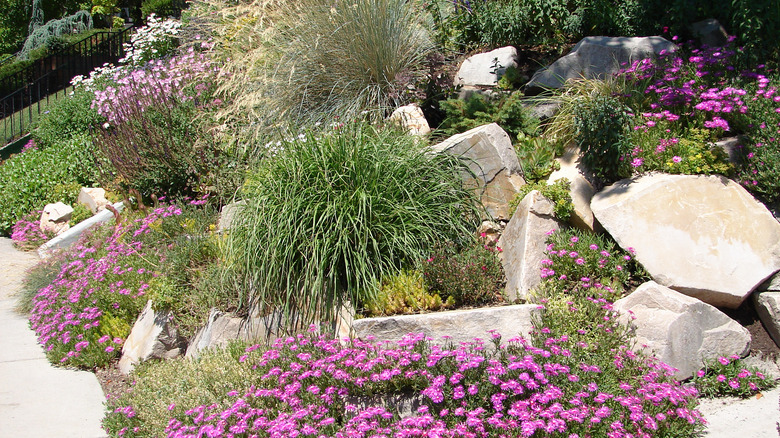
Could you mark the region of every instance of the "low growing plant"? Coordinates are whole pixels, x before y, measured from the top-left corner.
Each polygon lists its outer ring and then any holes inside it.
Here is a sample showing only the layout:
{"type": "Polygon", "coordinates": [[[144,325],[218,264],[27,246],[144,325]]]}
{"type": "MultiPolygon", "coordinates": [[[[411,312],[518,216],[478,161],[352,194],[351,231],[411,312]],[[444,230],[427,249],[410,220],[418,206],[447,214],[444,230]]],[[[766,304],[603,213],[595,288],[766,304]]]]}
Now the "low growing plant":
{"type": "Polygon", "coordinates": [[[18,221],[14,225],[10,236],[13,242],[15,247],[24,251],[34,250],[55,236],[52,233],[43,231],[40,227],[40,219],[42,211],[35,211],[23,217],[18,221]]]}
{"type": "Polygon", "coordinates": [[[522,101],[523,94],[517,91],[508,95],[504,95],[493,102],[478,93],[473,93],[466,100],[456,99],[449,99],[440,103],[440,107],[445,113],[446,117],[437,130],[444,136],[449,136],[466,131],[488,123],[497,123],[508,133],[513,140],[526,135],[531,136],[536,135],[539,125],[539,120],[532,115],[530,111],[523,106],[522,101]]]}
{"type": "Polygon", "coordinates": [[[715,360],[705,361],[705,367],[697,371],[692,381],[702,397],[712,397],[735,396],[743,398],[749,397],[763,390],[771,389],[777,385],[777,381],[769,378],[757,368],[752,366],[746,366],[738,356],[734,355],[727,357],[720,356],[715,360]]]}
{"type": "Polygon", "coordinates": [[[560,163],[554,159],[563,153],[562,149],[555,143],[548,140],[542,137],[533,137],[520,135],[514,147],[522,170],[523,177],[528,184],[539,182],[546,180],[552,172],[560,169],[560,163]]]}
{"type": "Polygon", "coordinates": [[[452,244],[446,244],[438,247],[427,260],[423,266],[425,282],[429,290],[437,293],[448,302],[451,298],[457,306],[476,306],[495,303],[503,301],[503,288],[505,281],[503,269],[498,256],[500,249],[494,243],[478,242],[464,248],[459,248],[452,244]]]}
{"type": "Polygon", "coordinates": [[[403,271],[383,280],[379,287],[375,298],[365,304],[369,316],[388,316],[398,314],[420,313],[445,309],[455,305],[455,299],[451,295],[444,303],[439,294],[429,293],[424,281],[423,273],[419,271],[403,271]]]}
{"type": "Polygon", "coordinates": [[[574,207],[570,193],[570,181],[566,178],[557,179],[553,184],[548,184],[544,181],[531,184],[527,184],[522,187],[509,204],[510,217],[513,215],[521,201],[533,190],[538,190],[546,198],[554,204],[554,214],[561,222],[567,222],[574,211],[574,207]]]}

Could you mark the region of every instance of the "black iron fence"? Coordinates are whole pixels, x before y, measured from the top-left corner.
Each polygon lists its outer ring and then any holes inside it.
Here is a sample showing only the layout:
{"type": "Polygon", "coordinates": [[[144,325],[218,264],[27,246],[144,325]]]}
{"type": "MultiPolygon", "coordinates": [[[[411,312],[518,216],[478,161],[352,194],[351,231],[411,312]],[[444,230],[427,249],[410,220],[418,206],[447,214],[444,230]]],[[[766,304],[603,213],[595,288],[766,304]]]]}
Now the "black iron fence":
{"type": "Polygon", "coordinates": [[[124,43],[129,42],[132,27],[127,27],[119,31],[98,32],[46,57],[36,61],[24,69],[0,80],[0,124],[0,147],[25,134],[30,124],[45,108],[55,94],[69,87],[71,79],[77,75],[87,75],[94,69],[107,63],[116,63],[124,54],[124,43]]]}

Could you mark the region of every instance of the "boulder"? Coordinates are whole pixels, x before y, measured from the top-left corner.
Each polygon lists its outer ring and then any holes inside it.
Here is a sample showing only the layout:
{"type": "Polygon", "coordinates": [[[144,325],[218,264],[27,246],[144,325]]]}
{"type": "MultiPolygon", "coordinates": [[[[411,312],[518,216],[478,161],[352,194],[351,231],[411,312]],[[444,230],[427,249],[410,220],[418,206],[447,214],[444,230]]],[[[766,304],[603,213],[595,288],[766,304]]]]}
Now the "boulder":
{"type": "Polygon", "coordinates": [[[682,380],[690,377],[703,366],[704,361],[734,354],[744,356],[749,352],[751,339],[749,333],[746,329],[713,306],[650,281],[643,284],[630,295],[615,302],[614,309],[619,312],[622,321],[631,324],[634,328],[637,342],[635,348],[640,349],[646,346],[662,361],[677,369],[675,377],[682,380]],[[629,313],[633,314],[633,321],[629,313]]]}
{"type": "Polygon", "coordinates": [[[410,104],[396,109],[389,118],[390,121],[398,124],[411,135],[425,135],[430,133],[431,131],[430,127],[420,107],[415,104],[410,104]]]}
{"type": "Polygon", "coordinates": [[[509,67],[517,67],[517,51],[515,47],[508,46],[471,56],[464,61],[454,79],[454,85],[459,86],[493,86],[497,85],[500,78],[509,67]]]}
{"type": "Polygon", "coordinates": [[[765,291],[752,294],[755,307],[760,320],[775,343],[780,347],[780,291],[765,291]]]}
{"type": "Polygon", "coordinates": [[[549,186],[559,179],[565,178],[569,180],[570,184],[570,193],[574,207],[574,212],[570,219],[570,223],[578,228],[585,230],[598,230],[599,228],[590,206],[591,200],[596,192],[593,186],[588,180],[581,166],[578,165],[579,159],[579,150],[575,147],[569,147],[565,152],[563,156],[557,160],[560,165],[560,169],[552,173],[549,177],[547,182],[549,186]]]}
{"type": "Polygon", "coordinates": [[[546,250],[546,239],[550,231],[559,228],[560,224],[554,217],[554,204],[546,198],[537,190],[533,190],[521,201],[498,242],[498,246],[502,249],[500,256],[507,280],[506,285],[506,296],[511,301],[517,299],[526,300],[528,293],[541,282],[541,261],[545,258],[546,250]]]}
{"type": "Polygon", "coordinates": [[[740,156],[743,143],[743,140],[739,137],[727,137],[714,143],[714,147],[722,149],[728,157],[728,161],[736,165],[738,164],[741,158],[740,156]]]}
{"type": "Polygon", "coordinates": [[[692,35],[698,39],[701,44],[711,47],[723,47],[728,43],[729,37],[724,27],[715,19],[707,19],[692,24],[691,29],[692,35]]]}
{"type": "Polygon", "coordinates": [[[539,311],[539,306],[528,304],[437,312],[425,314],[391,316],[387,317],[357,319],[353,321],[353,330],[356,337],[363,339],[373,338],[378,341],[398,341],[410,333],[423,333],[435,343],[441,344],[451,341],[456,346],[462,342],[472,342],[476,337],[488,342],[491,337],[487,330],[493,330],[502,335],[504,342],[516,336],[527,336],[533,328],[531,322],[532,315],[539,311]]]}
{"type": "Polygon", "coordinates": [[[595,218],[624,249],[633,248],[636,257],[656,282],[719,307],[737,308],[755,288],[780,269],[780,225],[763,204],[759,203],[740,185],[722,176],[703,176],[651,174],[639,178],[622,180],[606,188],[594,196],[591,205],[595,218]]]}
{"type": "Polygon", "coordinates": [[[179,335],[177,330],[172,323],[172,316],[170,312],[154,311],[152,301],[148,300],[144,309],[137,319],[122,349],[122,356],[118,364],[118,369],[124,374],[129,374],[136,365],[146,360],[154,358],[161,359],[169,359],[180,356],[185,350],[187,345],[185,339],[179,335]]]}
{"type": "Polygon", "coordinates": [[[559,59],[549,66],[537,71],[526,86],[526,91],[532,94],[550,88],[561,88],[567,80],[584,78],[589,79],[603,79],[617,72],[635,61],[658,56],[662,51],[671,52],[676,50],[676,46],[671,42],[661,37],[656,36],[646,37],[616,37],[590,36],[583,39],[576,44],[570,53],[559,59]]]}
{"type": "Polygon", "coordinates": [[[61,202],[59,202],[52,204],[47,204],[43,210],[40,221],[40,227],[42,231],[51,233],[58,235],[65,231],[70,227],[69,222],[74,211],[72,207],[61,202]]]}
{"type": "Polygon", "coordinates": [[[91,188],[83,187],[80,191],[77,200],[79,203],[84,205],[89,208],[93,215],[104,209],[110,203],[105,197],[105,190],[101,188],[91,188]]]}
{"type": "Polygon", "coordinates": [[[230,341],[235,340],[247,340],[245,335],[246,331],[244,327],[246,322],[244,318],[231,314],[222,312],[216,309],[211,309],[207,324],[196,333],[196,334],[190,341],[186,351],[185,357],[190,358],[197,358],[201,351],[227,346],[230,341]]]}
{"type": "Polygon", "coordinates": [[[780,272],[768,279],[761,285],[756,289],[759,291],[780,291],[780,272]]]}
{"type": "Polygon", "coordinates": [[[230,229],[237,213],[245,206],[246,202],[244,201],[238,201],[228,204],[224,205],[221,210],[219,218],[217,224],[217,231],[222,232],[226,231],[230,229]]]}
{"type": "Polygon", "coordinates": [[[473,184],[478,191],[482,202],[493,219],[508,219],[508,203],[512,200],[519,189],[525,182],[520,174],[521,168],[509,136],[498,124],[492,123],[475,128],[464,133],[455,135],[432,147],[432,151],[436,153],[446,153],[464,158],[472,175],[464,173],[463,177],[469,184],[473,184]]]}

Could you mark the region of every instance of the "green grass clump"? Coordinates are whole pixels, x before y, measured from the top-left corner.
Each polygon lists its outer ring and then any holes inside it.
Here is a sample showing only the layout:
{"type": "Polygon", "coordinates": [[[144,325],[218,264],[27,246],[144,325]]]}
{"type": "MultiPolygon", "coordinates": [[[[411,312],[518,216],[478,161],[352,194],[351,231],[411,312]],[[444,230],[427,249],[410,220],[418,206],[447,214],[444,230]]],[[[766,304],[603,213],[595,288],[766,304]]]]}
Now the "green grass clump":
{"type": "Polygon", "coordinates": [[[312,133],[282,144],[276,156],[267,160],[249,175],[244,191],[246,203],[230,233],[230,260],[255,294],[255,299],[267,306],[297,311],[306,320],[321,312],[321,317],[330,315],[334,306],[348,299],[359,307],[373,295],[377,281],[427,257],[428,251],[436,242],[467,239],[476,227],[479,215],[474,193],[465,187],[459,174],[467,168],[458,159],[444,154],[433,154],[417,145],[414,139],[399,132],[358,124],[316,137],[312,133]]]}
{"type": "Polygon", "coordinates": [[[538,190],[546,198],[553,202],[555,216],[560,220],[564,222],[568,221],[574,211],[574,207],[570,193],[570,181],[566,178],[562,178],[549,185],[544,181],[532,184],[528,184],[524,185],[509,204],[509,210],[512,216],[523,198],[529,193],[534,190],[538,190]]]}

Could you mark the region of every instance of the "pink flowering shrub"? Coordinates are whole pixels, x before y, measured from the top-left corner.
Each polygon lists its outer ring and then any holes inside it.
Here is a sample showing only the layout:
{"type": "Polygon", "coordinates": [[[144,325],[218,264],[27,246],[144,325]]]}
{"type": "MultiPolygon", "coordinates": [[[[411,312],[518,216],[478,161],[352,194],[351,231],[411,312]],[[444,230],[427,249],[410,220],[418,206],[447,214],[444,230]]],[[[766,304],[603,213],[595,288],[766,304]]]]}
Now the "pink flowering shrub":
{"type": "Polygon", "coordinates": [[[40,227],[40,219],[41,211],[36,211],[18,220],[11,230],[11,236],[14,246],[22,250],[34,250],[47,241],[54,237],[52,233],[44,232],[40,227]]]}
{"type": "Polygon", "coordinates": [[[180,437],[221,436],[418,437],[615,436],[682,436],[699,428],[704,420],[694,408],[696,391],[673,381],[669,367],[623,348],[614,352],[609,366],[594,365],[582,355],[592,348],[572,343],[568,337],[548,338],[540,347],[518,337],[497,348],[501,336],[495,335],[491,346],[476,338],[473,343],[457,346],[435,346],[421,335],[410,334],[393,346],[354,339],[345,344],[322,336],[304,335],[277,340],[271,347],[249,346],[238,359],[253,375],[244,385],[227,392],[222,402],[195,406],[179,406],[173,398],[167,406],[170,417],[165,431],[146,429],[143,416],[147,406],[133,404],[132,394],[111,401],[105,424],[111,436],[157,436],[180,437]],[[408,395],[418,407],[407,418],[400,418],[393,406],[381,404],[374,396],[382,394],[408,395]]]}
{"type": "Polygon", "coordinates": [[[75,245],[66,257],[58,275],[52,283],[40,289],[34,298],[30,319],[31,325],[50,360],[61,365],[89,368],[104,366],[121,351],[121,347],[140,311],[146,303],[150,284],[158,274],[160,260],[165,257],[160,248],[166,248],[161,235],[152,231],[170,218],[181,215],[182,211],[178,206],[158,207],[142,218],[118,224],[112,231],[107,228],[103,230],[104,235],[75,245]]]}
{"type": "Polygon", "coordinates": [[[735,396],[745,398],[753,395],[760,391],[776,386],[777,382],[767,377],[757,367],[745,366],[739,356],[733,355],[728,357],[719,357],[715,360],[705,361],[705,367],[699,370],[694,377],[692,381],[702,396],[735,396]]]}

